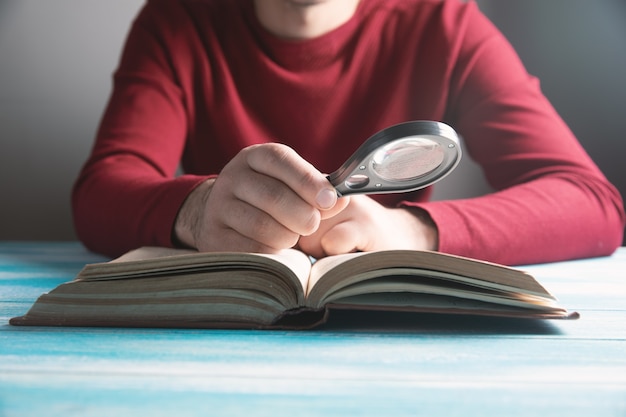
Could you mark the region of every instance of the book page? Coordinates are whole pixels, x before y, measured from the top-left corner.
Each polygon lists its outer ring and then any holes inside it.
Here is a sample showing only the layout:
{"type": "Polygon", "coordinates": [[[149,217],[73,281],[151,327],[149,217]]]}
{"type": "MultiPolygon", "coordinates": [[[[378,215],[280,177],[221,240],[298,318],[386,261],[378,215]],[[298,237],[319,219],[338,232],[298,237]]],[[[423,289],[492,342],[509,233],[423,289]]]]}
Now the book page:
{"type": "Polygon", "coordinates": [[[355,253],[351,253],[325,257],[315,261],[314,266],[311,270],[307,288],[306,289],[306,293],[307,297],[320,278],[333,269],[346,261],[365,254],[365,252],[357,252],[355,253]]]}
{"type": "Polygon", "coordinates": [[[472,300],[529,309],[534,309],[546,311],[564,311],[554,299],[488,288],[464,283],[452,275],[435,271],[420,270],[413,268],[391,268],[384,270],[367,272],[353,277],[349,280],[355,284],[345,286],[333,292],[323,299],[323,303],[344,303],[346,299],[358,296],[365,296],[369,299],[375,300],[376,305],[383,306],[386,301],[392,301],[391,305],[407,303],[407,306],[412,305],[407,301],[415,294],[424,294],[453,297],[457,299],[472,300]],[[401,296],[396,295],[403,292],[401,296]]]}
{"type": "Polygon", "coordinates": [[[186,254],[191,254],[198,253],[197,251],[189,249],[183,249],[160,247],[152,247],[146,246],[130,251],[119,257],[109,261],[109,263],[130,262],[134,261],[145,260],[170,256],[176,256],[186,254]]]}
{"type": "Polygon", "coordinates": [[[260,255],[277,261],[287,266],[296,276],[300,281],[302,289],[305,295],[309,284],[310,274],[312,265],[309,257],[300,251],[293,249],[282,250],[279,254],[258,254],[260,255]]]}
{"type": "Polygon", "coordinates": [[[212,252],[202,253],[190,250],[155,247],[144,247],[132,251],[112,261],[86,265],[76,278],[90,281],[134,278],[186,273],[207,272],[218,270],[256,269],[274,274],[277,278],[288,282],[299,293],[298,298],[303,299],[311,267],[311,262],[308,256],[301,252],[293,249],[284,250],[276,254],[243,253],[231,252],[212,252]]]}
{"type": "Polygon", "coordinates": [[[474,286],[478,292],[481,288],[525,294],[531,297],[554,299],[532,276],[522,271],[492,263],[435,252],[423,251],[392,250],[388,251],[357,253],[324,258],[314,264],[307,294],[312,305],[318,305],[331,293],[362,281],[380,277],[394,281],[394,270],[405,269],[402,275],[406,276],[408,271],[414,271],[408,275],[437,277],[442,282],[457,282],[474,286]]]}

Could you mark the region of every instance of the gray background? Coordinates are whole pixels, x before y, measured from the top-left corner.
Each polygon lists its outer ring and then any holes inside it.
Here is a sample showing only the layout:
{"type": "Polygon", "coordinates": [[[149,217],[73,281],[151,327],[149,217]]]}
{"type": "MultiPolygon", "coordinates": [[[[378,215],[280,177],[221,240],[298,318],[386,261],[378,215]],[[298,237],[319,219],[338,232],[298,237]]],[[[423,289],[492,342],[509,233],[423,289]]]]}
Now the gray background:
{"type": "MultiPolygon", "coordinates": [[[[90,149],[94,134],[110,91],[111,77],[130,23],[144,1],[140,0],[0,0],[0,240],[75,240],[69,203],[71,186],[90,149]]],[[[543,90],[611,181],[626,195],[626,136],[626,0],[478,0],[479,5],[513,43],[530,72],[541,79],[543,90]]],[[[458,170],[437,186],[436,199],[467,197],[479,194],[487,190],[479,169],[466,159],[458,170]]]]}

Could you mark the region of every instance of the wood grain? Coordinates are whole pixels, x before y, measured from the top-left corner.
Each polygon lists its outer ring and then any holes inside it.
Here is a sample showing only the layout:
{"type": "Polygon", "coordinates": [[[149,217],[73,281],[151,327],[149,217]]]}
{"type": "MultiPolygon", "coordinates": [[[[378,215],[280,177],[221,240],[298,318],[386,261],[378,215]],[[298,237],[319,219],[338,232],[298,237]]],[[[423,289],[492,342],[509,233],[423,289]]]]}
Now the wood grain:
{"type": "Polygon", "coordinates": [[[626,247],[606,258],[525,267],[568,308],[581,312],[580,320],[540,322],[524,320],[462,318],[420,314],[337,314],[326,327],[312,331],[251,331],[73,328],[28,328],[8,326],[8,317],[23,314],[40,294],[73,277],[85,263],[103,261],[74,242],[1,242],[0,247],[0,416],[111,416],[138,415],[163,416],[204,415],[255,416],[442,415],[451,416],[517,415],[626,416],[626,247]]]}

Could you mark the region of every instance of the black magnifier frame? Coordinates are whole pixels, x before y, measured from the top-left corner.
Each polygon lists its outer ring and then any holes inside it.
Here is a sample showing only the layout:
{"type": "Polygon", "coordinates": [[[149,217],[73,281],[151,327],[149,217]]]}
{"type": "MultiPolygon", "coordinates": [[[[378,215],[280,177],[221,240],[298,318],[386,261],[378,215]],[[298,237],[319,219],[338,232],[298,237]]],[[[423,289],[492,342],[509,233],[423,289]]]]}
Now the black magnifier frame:
{"type": "Polygon", "coordinates": [[[429,186],[445,177],[458,165],[462,155],[459,137],[453,128],[445,123],[434,121],[411,121],[391,126],[379,131],[364,142],[350,158],[338,169],[327,177],[336,190],[338,195],[395,193],[414,191],[429,186]]]}

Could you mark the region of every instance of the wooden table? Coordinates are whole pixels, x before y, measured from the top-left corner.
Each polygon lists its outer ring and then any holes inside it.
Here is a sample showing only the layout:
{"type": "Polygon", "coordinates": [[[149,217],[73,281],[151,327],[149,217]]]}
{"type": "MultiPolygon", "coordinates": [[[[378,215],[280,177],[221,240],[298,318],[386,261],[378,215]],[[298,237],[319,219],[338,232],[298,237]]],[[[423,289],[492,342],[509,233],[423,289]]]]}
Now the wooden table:
{"type": "Polygon", "coordinates": [[[370,314],[334,316],[325,328],[311,331],[253,331],[13,327],[7,324],[10,317],[23,314],[39,295],[72,278],[85,263],[105,260],[75,243],[0,242],[0,416],[181,416],[185,415],[224,416],[348,416],[361,415],[384,416],[417,415],[440,416],[626,416],[626,248],[622,248],[611,257],[526,267],[567,307],[582,314],[579,321],[537,321],[388,314],[380,316],[370,314]]]}

